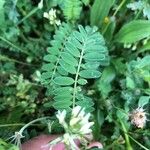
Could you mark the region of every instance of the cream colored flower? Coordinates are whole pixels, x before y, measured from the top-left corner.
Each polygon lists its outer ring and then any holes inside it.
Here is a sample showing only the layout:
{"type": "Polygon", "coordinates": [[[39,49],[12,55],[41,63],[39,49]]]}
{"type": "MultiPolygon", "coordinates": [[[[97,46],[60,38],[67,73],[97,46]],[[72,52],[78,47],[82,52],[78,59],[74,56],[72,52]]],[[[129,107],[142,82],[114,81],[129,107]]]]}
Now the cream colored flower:
{"type": "Polygon", "coordinates": [[[61,111],[63,112],[59,111],[58,112],[56,116],[58,118],[59,122],[59,123],[63,125],[65,122],[66,112],[67,114],[66,110],[61,111]]]}
{"type": "MultiPolygon", "coordinates": [[[[65,129],[65,133],[61,138],[61,142],[64,142],[66,145],[74,150],[77,150],[78,148],[74,141],[76,139],[80,140],[82,142],[80,143],[85,143],[85,145],[87,144],[90,139],[86,138],[90,135],[90,136],[92,135],[92,131],[91,127],[93,126],[94,122],[90,122],[89,119],[91,115],[92,114],[88,113],[86,115],[85,109],[80,106],[77,106],[72,109],[71,117],[69,123],[67,123],[65,122],[66,114],[67,113],[66,110],[60,111],[59,110],[56,116],[58,118],[59,122],[63,127],[65,129]]],[[[51,146],[57,143],[54,141],[53,143],[53,140],[50,144],[51,146]]]]}
{"type": "Polygon", "coordinates": [[[145,126],[147,119],[146,114],[147,113],[143,111],[145,110],[141,107],[139,107],[136,109],[132,112],[131,112],[129,116],[130,116],[131,123],[135,125],[135,126],[139,128],[143,128],[145,126]]]}
{"type": "Polygon", "coordinates": [[[48,13],[46,12],[44,12],[43,16],[49,20],[51,25],[52,25],[56,24],[57,26],[61,25],[61,23],[59,19],[58,21],[56,14],[56,10],[52,8],[48,13]]]}

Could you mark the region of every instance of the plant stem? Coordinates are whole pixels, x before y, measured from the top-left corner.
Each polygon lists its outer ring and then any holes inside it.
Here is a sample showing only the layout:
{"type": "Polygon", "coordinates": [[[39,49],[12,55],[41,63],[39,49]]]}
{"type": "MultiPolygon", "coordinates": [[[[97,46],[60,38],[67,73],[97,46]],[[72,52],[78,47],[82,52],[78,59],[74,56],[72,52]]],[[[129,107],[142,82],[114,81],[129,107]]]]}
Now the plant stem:
{"type": "Polygon", "coordinates": [[[27,55],[29,55],[29,53],[21,48],[15,45],[11,42],[5,38],[1,36],[0,35],[0,39],[9,45],[23,53],[27,55]]]}
{"type": "Polygon", "coordinates": [[[143,9],[139,10],[134,19],[134,20],[138,19],[138,18],[142,11],[142,10],[143,9]]]}
{"type": "Polygon", "coordinates": [[[19,130],[20,133],[22,134],[25,129],[32,124],[39,121],[44,120],[50,117],[41,117],[43,118],[39,118],[32,121],[28,123],[19,130]]]}
{"type": "Polygon", "coordinates": [[[142,148],[145,150],[150,150],[144,146],[133,138],[133,137],[128,134],[128,138],[129,137],[137,144],[142,148]]]}
{"type": "Polygon", "coordinates": [[[28,18],[38,11],[40,9],[37,7],[32,10],[23,18],[18,22],[18,26],[20,24],[28,18]]]}
{"type": "Polygon", "coordinates": [[[76,96],[77,90],[76,92],[77,88],[77,83],[80,69],[83,57],[84,53],[84,48],[85,44],[83,44],[83,48],[82,48],[79,62],[76,74],[75,79],[73,91],[73,109],[75,106],[75,102],[76,96]]]}
{"type": "MultiPolygon", "coordinates": [[[[113,13],[112,17],[115,17],[116,15],[122,7],[126,1],[127,0],[122,0],[121,2],[114,13],[113,13]]],[[[105,27],[102,33],[104,36],[104,34],[109,26],[111,21],[109,21],[107,25],[105,27]]]]}
{"type": "MultiPolygon", "coordinates": [[[[6,127],[19,126],[24,126],[26,124],[24,123],[15,123],[13,124],[2,124],[1,123],[0,128],[6,127]]],[[[34,124],[31,126],[39,126],[41,124],[34,124]]]]}
{"type": "Polygon", "coordinates": [[[122,120],[120,119],[119,118],[122,128],[123,129],[126,142],[126,144],[127,148],[126,146],[127,150],[133,150],[132,146],[131,146],[129,138],[127,132],[127,130],[122,120]]]}
{"type": "Polygon", "coordinates": [[[4,55],[0,55],[0,60],[2,61],[6,61],[13,62],[25,65],[38,67],[40,66],[36,65],[35,65],[23,62],[19,61],[15,59],[10,58],[4,55]]]}

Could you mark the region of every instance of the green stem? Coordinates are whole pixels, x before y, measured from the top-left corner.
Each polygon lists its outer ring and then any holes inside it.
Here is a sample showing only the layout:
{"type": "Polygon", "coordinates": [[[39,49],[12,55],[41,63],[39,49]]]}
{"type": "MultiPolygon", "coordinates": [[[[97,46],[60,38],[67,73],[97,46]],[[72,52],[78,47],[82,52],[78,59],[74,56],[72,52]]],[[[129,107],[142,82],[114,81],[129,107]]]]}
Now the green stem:
{"type": "Polygon", "coordinates": [[[132,146],[131,146],[128,134],[127,135],[127,130],[123,122],[124,121],[120,121],[122,120],[120,119],[119,118],[122,128],[123,129],[126,142],[126,146],[127,150],[133,150],[132,146]]]}
{"type": "Polygon", "coordinates": [[[13,62],[25,65],[31,66],[40,67],[37,65],[35,65],[27,63],[22,62],[15,59],[10,58],[4,55],[0,55],[0,60],[2,61],[6,61],[13,62]]]}
{"type": "MultiPolygon", "coordinates": [[[[19,126],[24,126],[26,124],[24,123],[15,123],[13,124],[4,124],[0,125],[0,128],[6,127],[19,126]]],[[[31,126],[39,126],[41,124],[34,124],[31,126]]]]}
{"type": "Polygon", "coordinates": [[[141,14],[142,10],[143,9],[139,10],[134,19],[134,20],[138,19],[140,14],[141,14]]]}
{"type": "Polygon", "coordinates": [[[29,55],[29,53],[21,48],[15,45],[11,42],[5,38],[1,36],[0,35],[0,39],[9,45],[23,53],[27,55],[29,55]]]}
{"type": "Polygon", "coordinates": [[[18,26],[20,24],[31,16],[39,10],[39,8],[37,7],[32,10],[23,18],[18,22],[18,26]]]}
{"type": "Polygon", "coordinates": [[[28,123],[19,130],[19,131],[21,134],[22,136],[23,131],[32,124],[39,121],[44,120],[50,117],[41,117],[43,118],[39,118],[32,121],[28,123]]]}
{"type": "Polygon", "coordinates": [[[81,51],[81,54],[78,66],[77,71],[75,78],[73,92],[73,109],[75,107],[75,103],[77,90],[77,83],[80,69],[83,57],[84,53],[84,46],[85,46],[83,43],[83,47],[81,51]]]}
{"type": "Polygon", "coordinates": [[[142,148],[145,150],[150,150],[144,146],[133,138],[133,137],[128,134],[128,138],[129,137],[137,144],[142,148]]]}
{"type": "MultiPolygon", "coordinates": [[[[116,15],[122,7],[126,1],[127,0],[122,0],[121,2],[114,13],[113,13],[112,17],[115,17],[116,15]]],[[[109,26],[111,21],[109,21],[107,25],[105,27],[102,33],[104,36],[104,34],[107,30],[107,29],[109,26]]]]}

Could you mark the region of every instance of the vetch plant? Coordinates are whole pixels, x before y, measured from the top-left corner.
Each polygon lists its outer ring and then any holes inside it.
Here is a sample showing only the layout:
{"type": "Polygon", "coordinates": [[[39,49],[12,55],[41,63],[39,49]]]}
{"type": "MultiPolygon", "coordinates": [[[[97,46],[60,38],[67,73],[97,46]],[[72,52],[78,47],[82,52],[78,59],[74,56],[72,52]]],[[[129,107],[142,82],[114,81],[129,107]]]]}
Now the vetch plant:
{"type": "Polygon", "coordinates": [[[58,118],[59,122],[63,127],[65,131],[64,135],[63,136],[58,138],[51,142],[50,141],[50,146],[51,148],[56,144],[59,142],[61,142],[65,143],[67,149],[67,147],[75,150],[79,149],[76,143],[75,144],[75,140],[79,140],[81,144],[83,144],[86,148],[87,146],[87,145],[91,139],[92,134],[92,130],[91,128],[94,124],[94,122],[91,122],[89,121],[91,114],[89,113],[86,114],[85,109],[80,106],[77,106],[72,109],[71,116],[68,124],[66,121],[66,116],[67,112],[66,110],[60,111],[59,110],[56,116],[58,118]]]}
{"type": "Polygon", "coordinates": [[[105,45],[105,41],[102,35],[97,32],[97,28],[95,27],[86,26],[85,28],[79,24],[77,31],[67,24],[63,24],[59,29],[54,36],[54,40],[50,41],[52,46],[48,48],[48,54],[44,57],[45,63],[42,68],[43,69],[43,73],[41,77],[42,81],[47,85],[48,91],[51,91],[51,94],[54,95],[54,102],[53,107],[59,110],[62,109],[68,109],[72,106],[75,107],[76,105],[85,106],[87,111],[93,111],[93,103],[91,98],[86,96],[82,89],[82,87],[88,83],[88,79],[95,79],[101,76],[100,68],[103,66],[108,65],[109,60],[107,47],[105,45]]]}

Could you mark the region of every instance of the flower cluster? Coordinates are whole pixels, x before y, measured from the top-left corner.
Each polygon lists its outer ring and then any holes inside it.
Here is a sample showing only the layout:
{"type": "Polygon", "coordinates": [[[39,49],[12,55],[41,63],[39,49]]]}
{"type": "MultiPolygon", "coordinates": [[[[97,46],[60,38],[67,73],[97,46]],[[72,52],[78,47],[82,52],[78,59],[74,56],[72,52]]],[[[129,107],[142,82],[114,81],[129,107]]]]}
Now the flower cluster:
{"type": "MultiPolygon", "coordinates": [[[[90,114],[91,113],[87,113],[86,115],[84,108],[83,109],[79,106],[77,106],[72,110],[71,117],[69,122],[68,124],[65,120],[67,112],[65,111],[67,110],[60,111],[59,110],[56,116],[58,119],[60,124],[64,127],[65,131],[65,133],[62,138],[61,137],[59,142],[57,138],[56,141],[58,142],[56,143],[61,142],[65,143],[66,146],[71,147],[73,148],[71,149],[79,149],[76,144],[75,141],[75,139],[78,140],[85,145],[86,145],[88,141],[87,141],[90,136],[91,136],[92,130],[90,129],[92,125],[93,127],[94,122],[89,122],[90,114]]],[[[56,144],[55,140],[50,143],[52,145],[56,144]]]]}
{"type": "Polygon", "coordinates": [[[140,107],[136,109],[130,114],[131,123],[135,125],[135,126],[139,128],[143,128],[145,125],[147,120],[146,113],[145,111],[144,113],[144,109],[140,107]]]}
{"type": "Polygon", "coordinates": [[[58,27],[61,23],[60,20],[57,19],[56,14],[56,10],[52,9],[47,13],[48,12],[44,12],[44,15],[43,16],[49,20],[51,25],[55,25],[55,23],[58,27]]]}

